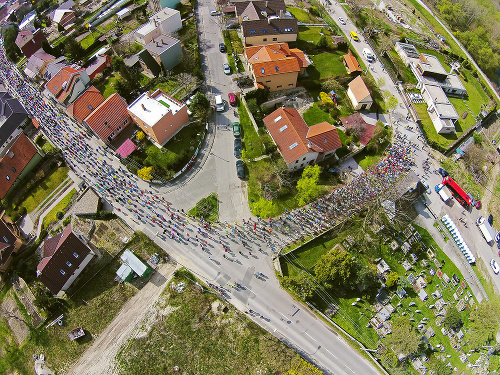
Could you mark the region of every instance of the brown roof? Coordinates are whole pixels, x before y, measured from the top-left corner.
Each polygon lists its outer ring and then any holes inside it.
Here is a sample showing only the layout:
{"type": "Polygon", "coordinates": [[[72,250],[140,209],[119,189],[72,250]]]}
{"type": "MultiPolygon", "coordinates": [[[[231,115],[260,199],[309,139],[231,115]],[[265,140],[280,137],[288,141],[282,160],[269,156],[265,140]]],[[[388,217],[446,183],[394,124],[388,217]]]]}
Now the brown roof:
{"type": "Polygon", "coordinates": [[[274,19],[269,19],[246,21],[242,21],[242,29],[244,37],[259,36],[266,35],[273,36],[271,35],[288,34],[298,34],[298,29],[297,20],[294,18],[276,18],[274,19]]]}
{"type": "Polygon", "coordinates": [[[338,132],[336,128],[332,125],[327,122],[323,122],[309,127],[306,137],[315,147],[313,148],[319,148],[318,152],[327,152],[338,149],[342,146],[338,132]]]}
{"type": "Polygon", "coordinates": [[[362,71],[362,70],[357,60],[353,55],[349,53],[343,56],[345,62],[350,73],[351,72],[362,71]]]}
{"type": "Polygon", "coordinates": [[[358,102],[362,101],[364,99],[368,96],[370,96],[370,93],[368,89],[361,76],[358,76],[349,83],[349,87],[354,96],[358,102]]]}
{"type": "Polygon", "coordinates": [[[47,82],[46,87],[56,98],[59,102],[63,102],[72,89],[73,84],[76,77],[79,76],[79,72],[85,71],[83,68],[77,69],[73,67],[64,67],[49,81],[47,82]]]}
{"type": "Polygon", "coordinates": [[[15,243],[18,239],[11,229],[8,224],[7,224],[0,218],[0,269],[5,264],[11,255],[15,248],[15,243]]]}
{"type": "Polygon", "coordinates": [[[345,117],[339,117],[342,123],[346,129],[350,129],[354,127],[361,127],[364,129],[360,137],[359,142],[365,146],[366,146],[373,136],[376,126],[366,123],[365,121],[359,113],[353,113],[355,114],[345,117]]]}
{"type": "Polygon", "coordinates": [[[267,1],[241,1],[235,2],[236,15],[241,16],[247,15],[251,19],[264,19],[268,16],[273,15],[279,15],[280,10],[286,11],[286,6],[284,0],[271,0],[267,1]]]}
{"type": "Polygon", "coordinates": [[[265,62],[261,62],[253,64],[252,65],[254,72],[255,77],[261,77],[292,72],[299,72],[300,68],[299,64],[296,58],[292,57],[288,57],[283,59],[275,61],[265,62]]]}
{"type": "Polygon", "coordinates": [[[124,128],[130,123],[130,116],[127,111],[127,103],[119,94],[114,93],[103,102],[89,115],[84,120],[87,124],[103,141],[107,142],[109,141],[108,137],[113,133],[117,134],[124,128]],[[118,130],[117,129],[120,125],[122,129],[118,130]]]}
{"type": "Polygon", "coordinates": [[[74,101],[68,108],[68,113],[74,116],[77,121],[81,122],[95,109],[102,103],[105,101],[104,96],[100,93],[98,89],[93,86],[91,86],[74,101]]]}
{"type": "Polygon", "coordinates": [[[63,232],[53,237],[48,239],[44,242],[43,257],[37,267],[37,275],[39,279],[53,294],[57,294],[79,267],[87,255],[92,251],[72,232],[71,225],[68,225],[63,232]]]}
{"type": "Polygon", "coordinates": [[[16,181],[25,168],[33,158],[37,152],[36,148],[26,136],[23,132],[18,137],[14,142],[10,148],[0,160],[0,179],[3,183],[0,183],[0,198],[3,199],[11,187],[16,181]]]}
{"type": "Polygon", "coordinates": [[[341,147],[341,142],[335,127],[325,122],[308,127],[296,109],[293,108],[281,107],[263,119],[264,122],[286,163],[290,164],[302,156],[309,152],[321,152],[325,153],[341,147]]]}

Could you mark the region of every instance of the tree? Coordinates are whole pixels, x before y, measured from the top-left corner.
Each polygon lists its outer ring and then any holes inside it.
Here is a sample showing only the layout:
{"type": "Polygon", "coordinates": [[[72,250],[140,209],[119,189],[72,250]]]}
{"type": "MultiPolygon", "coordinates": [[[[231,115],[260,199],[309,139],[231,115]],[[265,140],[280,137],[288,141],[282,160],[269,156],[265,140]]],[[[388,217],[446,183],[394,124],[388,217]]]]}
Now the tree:
{"type": "Polygon", "coordinates": [[[482,144],[482,138],[481,134],[474,132],[473,135],[473,139],[475,144],[480,145],[482,144]]]}
{"type": "Polygon", "coordinates": [[[125,64],[123,58],[119,56],[115,55],[113,55],[111,61],[113,69],[115,72],[119,72],[125,64]]]}
{"type": "Polygon", "coordinates": [[[356,261],[353,269],[355,269],[355,275],[352,279],[351,288],[353,289],[357,287],[362,291],[369,287],[375,279],[376,275],[376,267],[372,264],[368,265],[364,265],[362,262],[356,261]]]}
{"type": "Polygon", "coordinates": [[[394,318],[392,325],[392,334],[388,336],[387,341],[392,347],[396,352],[400,352],[405,355],[417,354],[419,352],[419,348],[421,340],[421,335],[416,331],[409,318],[405,316],[399,316],[394,318]]]}
{"type": "Polygon", "coordinates": [[[210,102],[206,96],[202,93],[201,92],[197,92],[194,97],[191,101],[189,107],[192,113],[196,115],[201,119],[204,120],[209,116],[210,112],[210,102]]]}
{"type": "Polygon", "coordinates": [[[315,266],[314,269],[316,277],[321,283],[330,283],[336,285],[345,285],[351,276],[354,262],[350,253],[345,251],[332,250],[321,257],[315,266]]]}
{"type": "Polygon", "coordinates": [[[454,305],[452,305],[447,309],[444,321],[443,322],[444,326],[448,329],[457,329],[461,327],[463,323],[461,317],[460,313],[454,305]]]}
{"type": "Polygon", "coordinates": [[[298,192],[297,199],[300,206],[304,205],[310,202],[316,198],[320,194],[321,190],[318,185],[319,177],[321,170],[317,164],[313,166],[307,166],[302,173],[302,177],[298,180],[297,184],[297,188],[298,192]]]}
{"type": "Polygon", "coordinates": [[[322,34],[317,43],[317,47],[321,49],[326,49],[328,46],[328,42],[325,34],[322,34]]]}
{"type": "Polygon", "coordinates": [[[320,92],[320,99],[322,100],[323,104],[328,105],[326,106],[332,107],[333,105],[333,101],[328,94],[324,92],[320,92]]]}
{"type": "Polygon", "coordinates": [[[438,358],[434,356],[429,362],[429,368],[434,371],[434,375],[451,375],[453,370],[451,367],[447,366],[445,362],[439,358],[438,358]]]}
{"type": "Polygon", "coordinates": [[[155,168],[152,166],[148,166],[150,167],[145,167],[139,170],[138,169],[137,176],[144,180],[148,180],[148,181],[152,179],[153,168],[155,168]]]}
{"type": "Polygon", "coordinates": [[[85,52],[85,51],[81,45],[77,42],[75,38],[69,37],[70,38],[66,38],[64,48],[64,55],[69,58],[78,61],[84,56],[85,52]]]}
{"type": "Polygon", "coordinates": [[[469,319],[471,323],[470,329],[468,333],[469,344],[472,349],[478,349],[494,339],[498,328],[499,309],[497,304],[495,304],[490,301],[482,300],[477,306],[476,310],[472,311],[469,319]]]}
{"type": "Polygon", "coordinates": [[[308,274],[303,272],[298,275],[291,277],[285,276],[283,279],[283,286],[291,290],[301,298],[305,300],[312,297],[316,288],[314,282],[308,274]]]}
{"type": "Polygon", "coordinates": [[[136,139],[140,142],[144,140],[145,138],[145,133],[142,131],[138,131],[136,135],[136,139]]]}
{"type": "Polygon", "coordinates": [[[276,214],[277,211],[275,202],[269,201],[263,198],[261,198],[256,202],[252,203],[250,207],[251,207],[252,213],[257,216],[264,219],[268,218],[276,214]]]}
{"type": "Polygon", "coordinates": [[[388,274],[385,285],[389,288],[390,288],[395,285],[399,278],[399,276],[397,272],[392,272],[388,274]]]}
{"type": "Polygon", "coordinates": [[[476,173],[480,173],[486,161],[486,153],[484,149],[476,144],[471,144],[467,149],[464,155],[463,159],[466,166],[471,170],[476,173]]]}
{"type": "Polygon", "coordinates": [[[19,31],[17,26],[11,26],[13,27],[4,28],[3,33],[4,47],[7,55],[11,60],[15,61],[22,56],[22,53],[18,46],[14,43],[17,37],[19,31]]]}
{"type": "Polygon", "coordinates": [[[421,254],[423,247],[422,248],[422,243],[418,241],[416,241],[411,244],[410,249],[414,254],[419,255],[421,254]]]}

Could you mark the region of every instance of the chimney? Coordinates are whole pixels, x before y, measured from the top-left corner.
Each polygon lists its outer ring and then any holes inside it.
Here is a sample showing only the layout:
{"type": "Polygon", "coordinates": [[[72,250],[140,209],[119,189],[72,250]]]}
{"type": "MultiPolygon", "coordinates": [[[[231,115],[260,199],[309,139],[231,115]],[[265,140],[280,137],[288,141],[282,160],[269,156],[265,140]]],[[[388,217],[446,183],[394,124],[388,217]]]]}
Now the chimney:
{"type": "Polygon", "coordinates": [[[153,20],[154,22],[155,27],[159,26],[158,25],[156,19],[153,20]]]}
{"type": "Polygon", "coordinates": [[[161,44],[165,44],[163,38],[161,40],[161,44]]]}
{"type": "Polygon", "coordinates": [[[146,111],[146,108],[144,104],[141,104],[143,110],[146,111]]]}
{"type": "Polygon", "coordinates": [[[280,9],[279,14],[279,18],[284,18],[284,10],[282,9],[280,9]]]}
{"type": "Polygon", "coordinates": [[[268,1],[266,0],[265,5],[266,10],[268,7],[268,1]]]}
{"type": "Polygon", "coordinates": [[[271,18],[267,18],[268,22],[268,24],[271,24],[271,18]]]}
{"type": "Polygon", "coordinates": [[[158,48],[159,46],[159,42],[157,40],[156,45],[158,48]]]}

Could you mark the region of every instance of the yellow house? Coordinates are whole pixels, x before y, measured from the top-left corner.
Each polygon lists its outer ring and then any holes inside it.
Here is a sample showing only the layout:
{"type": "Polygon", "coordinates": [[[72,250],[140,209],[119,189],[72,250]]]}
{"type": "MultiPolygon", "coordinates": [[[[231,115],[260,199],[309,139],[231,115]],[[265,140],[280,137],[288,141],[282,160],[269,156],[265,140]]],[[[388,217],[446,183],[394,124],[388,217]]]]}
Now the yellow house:
{"type": "Polygon", "coordinates": [[[297,76],[304,73],[309,63],[307,56],[300,49],[290,49],[287,43],[275,43],[271,44],[245,47],[244,52],[248,68],[252,72],[254,79],[256,88],[269,88],[271,92],[296,87],[297,76]]]}
{"type": "Polygon", "coordinates": [[[245,45],[262,45],[274,43],[285,43],[297,41],[298,29],[297,19],[293,18],[268,18],[266,19],[242,21],[241,26],[245,45]]]}

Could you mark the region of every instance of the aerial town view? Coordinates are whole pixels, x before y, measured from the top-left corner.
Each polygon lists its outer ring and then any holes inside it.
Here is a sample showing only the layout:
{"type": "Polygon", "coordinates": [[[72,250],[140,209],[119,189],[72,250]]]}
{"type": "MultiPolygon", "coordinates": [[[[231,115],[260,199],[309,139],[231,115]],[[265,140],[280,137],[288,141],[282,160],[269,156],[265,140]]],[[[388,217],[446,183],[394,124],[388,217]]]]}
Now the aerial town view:
{"type": "Polygon", "coordinates": [[[500,59],[500,5],[490,0],[141,0],[0,0],[0,374],[12,375],[165,375],[274,375],[401,375],[500,374],[500,59]]]}

